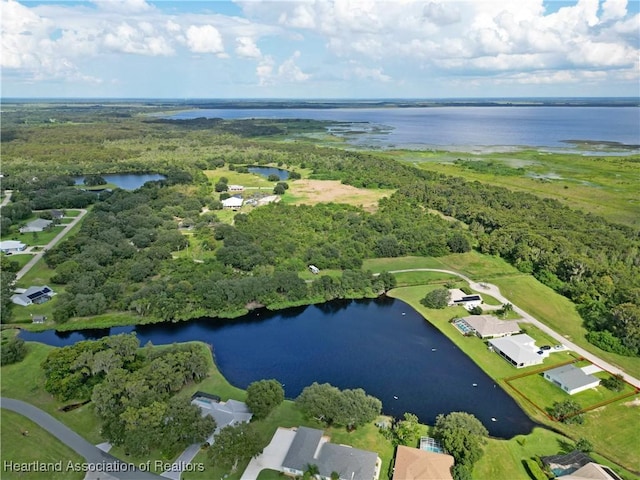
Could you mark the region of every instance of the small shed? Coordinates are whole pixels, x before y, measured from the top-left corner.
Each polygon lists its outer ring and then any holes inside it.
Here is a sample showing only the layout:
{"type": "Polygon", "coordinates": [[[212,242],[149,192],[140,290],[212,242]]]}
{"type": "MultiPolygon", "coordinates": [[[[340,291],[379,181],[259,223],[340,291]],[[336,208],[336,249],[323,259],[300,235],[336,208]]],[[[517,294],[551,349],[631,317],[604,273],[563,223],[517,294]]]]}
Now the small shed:
{"type": "Polygon", "coordinates": [[[320,270],[319,269],[319,268],[314,265],[309,265],[309,270],[314,274],[318,274],[320,270]]]}
{"type": "Polygon", "coordinates": [[[45,315],[33,315],[32,318],[32,323],[35,324],[44,324],[47,318],[45,315]]]}

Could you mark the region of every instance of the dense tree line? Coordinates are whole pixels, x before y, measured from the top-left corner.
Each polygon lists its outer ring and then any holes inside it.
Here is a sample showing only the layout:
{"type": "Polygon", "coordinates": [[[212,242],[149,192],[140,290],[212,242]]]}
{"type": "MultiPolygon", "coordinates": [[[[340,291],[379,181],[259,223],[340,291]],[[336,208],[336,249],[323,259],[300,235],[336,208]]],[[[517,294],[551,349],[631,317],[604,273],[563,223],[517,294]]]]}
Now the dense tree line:
{"type": "Polygon", "coordinates": [[[208,362],[199,348],[188,343],[161,349],[145,348],[141,350],[136,336],[122,334],[95,341],[83,341],[71,346],[53,350],[42,364],[46,379],[45,389],[61,400],[92,400],[97,414],[102,421],[102,433],[112,444],[124,446],[127,452],[136,455],[145,454],[158,447],[168,457],[191,443],[204,441],[215,429],[215,423],[211,417],[202,417],[199,407],[190,404],[188,400],[173,397],[185,384],[202,380],[208,373],[208,362]]]}

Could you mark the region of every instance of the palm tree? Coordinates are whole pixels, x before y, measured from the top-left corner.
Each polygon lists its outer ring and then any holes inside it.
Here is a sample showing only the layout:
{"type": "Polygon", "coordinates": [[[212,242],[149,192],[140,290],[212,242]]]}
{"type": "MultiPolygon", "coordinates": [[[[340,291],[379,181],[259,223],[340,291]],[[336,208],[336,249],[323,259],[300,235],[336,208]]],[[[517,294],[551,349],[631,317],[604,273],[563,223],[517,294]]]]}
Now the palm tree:
{"type": "Polygon", "coordinates": [[[315,464],[307,464],[307,467],[305,473],[306,474],[310,477],[316,479],[314,478],[318,478],[319,472],[319,467],[315,464]]]}

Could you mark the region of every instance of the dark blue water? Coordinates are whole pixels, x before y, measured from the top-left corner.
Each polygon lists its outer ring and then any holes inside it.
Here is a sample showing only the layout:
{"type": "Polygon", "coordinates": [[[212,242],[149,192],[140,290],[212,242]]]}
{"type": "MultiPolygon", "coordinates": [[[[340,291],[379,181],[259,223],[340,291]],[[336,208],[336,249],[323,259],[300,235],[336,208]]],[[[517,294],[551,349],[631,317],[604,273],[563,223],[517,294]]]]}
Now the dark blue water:
{"type": "Polygon", "coordinates": [[[283,383],[287,397],[295,398],[304,387],[314,382],[328,382],[341,388],[361,388],[382,400],[384,413],[399,417],[405,412],[414,412],[424,422],[433,424],[438,414],[459,411],[471,412],[480,419],[492,435],[506,438],[530,432],[534,424],[508,395],[447,338],[404,302],[386,298],[374,300],[329,302],[321,305],[289,309],[277,312],[260,311],[234,320],[203,319],[173,324],[169,323],[89,331],[32,333],[24,331],[20,334],[24,340],[41,342],[57,346],[69,345],[81,340],[99,338],[106,335],[135,331],[142,345],[148,342],[159,344],[197,340],[212,344],[219,369],[231,383],[242,388],[259,379],[275,378],[283,383]]]}
{"type": "MultiPolygon", "coordinates": [[[[486,107],[385,108],[293,109],[206,109],[181,112],[166,118],[185,119],[203,117],[232,119],[237,118],[295,118],[352,122],[369,122],[374,125],[388,126],[392,129],[385,133],[371,133],[348,135],[351,143],[385,147],[447,147],[456,149],[474,147],[505,146],[520,146],[566,148],[568,140],[617,142],[629,145],[640,145],[640,109],[636,107],[519,107],[486,107]]],[[[356,125],[357,129],[362,129],[362,125],[356,125]]]]}
{"type": "MultiPolygon", "coordinates": [[[[116,185],[116,186],[125,190],[134,190],[140,187],[149,181],[155,181],[167,178],[163,175],[154,173],[128,173],[126,174],[107,174],[101,175],[107,182],[116,185]]],[[[83,185],[85,176],[76,176],[74,179],[76,185],[83,185]]]]}
{"type": "Polygon", "coordinates": [[[253,173],[266,177],[270,175],[278,175],[280,180],[285,180],[289,178],[289,171],[283,169],[272,167],[249,167],[248,170],[253,173]]]}

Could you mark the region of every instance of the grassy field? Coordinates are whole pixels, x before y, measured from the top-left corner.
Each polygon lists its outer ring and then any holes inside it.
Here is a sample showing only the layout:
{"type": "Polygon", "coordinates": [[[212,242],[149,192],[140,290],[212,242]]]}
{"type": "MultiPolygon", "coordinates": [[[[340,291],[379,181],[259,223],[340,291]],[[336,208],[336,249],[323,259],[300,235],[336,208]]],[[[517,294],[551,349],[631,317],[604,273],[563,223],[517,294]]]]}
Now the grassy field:
{"type": "Polygon", "coordinates": [[[84,478],[84,472],[67,471],[65,467],[68,462],[81,463],[85,460],[45,430],[35,423],[16,413],[2,409],[0,412],[1,432],[0,436],[2,447],[0,451],[0,461],[4,467],[1,475],[3,479],[40,480],[44,478],[52,480],[80,480],[84,478]],[[35,461],[49,463],[61,462],[62,471],[40,472],[11,472],[5,467],[5,462],[26,463],[35,461]],[[22,432],[27,432],[25,436],[22,432]]]}
{"type": "Polygon", "coordinates": [[[49,230],[40,232],[20,233],[18,232],[12,233],[2,236],[1,240],[17,240],[29,246],[47,245],[52,240],[62,231],[63,226],[54,226],[49,230]]]}
{"type": "MultiPolygon", "coordinates": [[[[424,287],[417,286],[393,289],[389,295],[404,301],[413,307],[447,336],[464,352],[504,389],[508,391],[531,417],[537,421],[560,431],[575,440],[582,437],[587,438],[594,446],[596,451],[613,461],[633,471],[640,471],[640,457],[637,450],[638,441],[640,437],[637,430],[640,402],[633,402],[634,397],[618,401],[587,413],[585,424],[580,426],[567,425],[551,421],[528,403],[524,398],[520,397],[505,384],[504,378],[541,367],[530,367],[517,370],[497,355],[487,349],[483,341],[475,337],[463,337],[448,321],[451,317],[465,315],[462,307],[448,308],[441,310],[427,309],[419,303],[429,289],[438,288],[434,286],[424,287]],[[602,434],[606,429],[607,435],[602,434]]],[[[555,365],[575,358],[569,351],[554,353],[544,360],[543,366],[550,368],[555,365]]],[[[551,339],[534,327],[527,325],[526,332],[540,344],[551,344],[551,339]]]]}
{"type": "Polygon", "coordinates": [[[553,198],[572,207],[603,216],[612,221],[637,227],[640,223],[640,171],[637,166],[638,156],[606,156],[606,151],[600,156],[585,156],[577,154],[540,152],[532,150],[525,150],[516,152],[477,154],[444,152],[393,151],[385,154],[398,160],[409,162],[420,168],[465,178],[470,181],[478,181],[519,191],[524,191],[543,197],[553,198]],[[480,163],[494,165],[486,171],[482,171],[453,163],[458,158],[480,163]],[[523,170],[506,175],[500,173],[500,166],[523,170]]]}
{"type": "MultiPolygon", "coordinates": [[[[571,451],[573,444],[571,440],[564,436],[543,428],[535,428],[528,436],[520,435],[508,440],[489,439],[483,457],[474,465],[473,478],[479,480],[488,479],[503,480],[531,480],[523,464],[523,460],[532,458],[536,456],[548,456],[571,451]]],[[[638,477],[614,465],[601,458],[593,458],[597,461],[607,464],[626,479],[634,479],[638,477]]]]}
{"type": "Polygon", "coordinates": [[[59,411],[62,406],[75,403],[73,399],[67,402],[59,402],[44,390],[45,377],[40,365],[53,348],[39,343],[27,342],[28,354],[22,362],[16,364],[3,366],[0,369],[1,376],[0,389],[2,396],[23,400],[36,406],[47,412],[91,442],[95,444],[99,443],[103,440],[99,432],[99,422],[93,411],[93,407],[89,404],[67,412],[59,411]]]}
{"type": "Polygon", "coordinates": [[[2,254],[2,256],[6,256],[9,261],[11,262],[15,262],[18,264],[20,269],[33,258],[33,255],[29,254],[19,254],[13,253],[12,255],[8,255],[2,254]]]}

